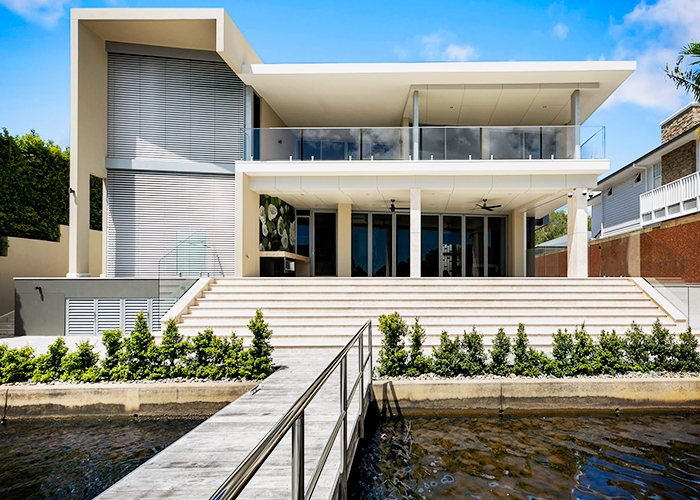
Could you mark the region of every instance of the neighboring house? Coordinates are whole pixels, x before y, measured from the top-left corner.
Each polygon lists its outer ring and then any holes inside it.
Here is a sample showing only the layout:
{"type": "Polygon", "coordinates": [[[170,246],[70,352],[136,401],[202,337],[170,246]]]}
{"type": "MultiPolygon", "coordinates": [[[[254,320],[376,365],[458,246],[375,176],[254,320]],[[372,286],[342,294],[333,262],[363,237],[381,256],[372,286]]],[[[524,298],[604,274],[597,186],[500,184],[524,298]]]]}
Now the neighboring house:
{"type": "MultiPolygon", "coordinates": [[[[292,273],[311,276],[502,277],[534,276],[533,246],[535,222],[568,202],[569,226],[567,276],[587,277],[587,193],[611,164],[605,156],[604,128],[582,125],[636,68],[631,61],[302,64],[264,64],[223,9],[73,9],[71,15],[71,190],[69,277],[89,276],[89,174],[105,179],[103,272],[107,278],[141,278],[145,281],[201,274],[247,277],[292,273]],[[284,255],[284,266],[266,265],[266,261],[284,255]]],[[[129,305],[114,300],[114,317],[127,317],[129,305]]],[[[120,297],[114,281],[107,280],[111,297],[120,297]]]]}
{"type": "Polygon", "coordinates": [[[661,145],[628,165],[599,181],[596,195],[590,199],[593,237],[604,238],[634,231],[653,224],[696,213],[700,210],[699,204],[700,188],[700,143],[698,133],[700,129],[700,103],[692,102],[661,123],[661,145]]]}

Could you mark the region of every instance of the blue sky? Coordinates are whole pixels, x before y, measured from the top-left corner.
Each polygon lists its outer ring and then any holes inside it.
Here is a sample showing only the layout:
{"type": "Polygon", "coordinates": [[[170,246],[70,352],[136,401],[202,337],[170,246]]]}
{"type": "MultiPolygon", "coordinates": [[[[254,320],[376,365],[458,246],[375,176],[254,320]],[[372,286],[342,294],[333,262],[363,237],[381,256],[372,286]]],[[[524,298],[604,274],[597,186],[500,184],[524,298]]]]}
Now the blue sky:
{"type": "Polygon", "coordinates": [[[154,1],[116,0],[0,0],[0,127],[6,127],[13,134],[22,134],[34,128],[42,136],[66,147],[69,142],[69,7],[224,7],[264,62],[377,62],[466,60],[471,61],[636,59],[639,69],[586,124],[606,126],[608,155],[615,171],[661,143],[658,123],[691,100],[663,77],[664,64],[673,63],[680,47],[691,41],[700,41],[700,0],[652,0],[646,3],[633,0],[584,0],[559,2],[502,0],[498,2],[470,1],[423,1],[347,2],[237,1],[221,0],[196,3],[173,0],[154,1]]]}

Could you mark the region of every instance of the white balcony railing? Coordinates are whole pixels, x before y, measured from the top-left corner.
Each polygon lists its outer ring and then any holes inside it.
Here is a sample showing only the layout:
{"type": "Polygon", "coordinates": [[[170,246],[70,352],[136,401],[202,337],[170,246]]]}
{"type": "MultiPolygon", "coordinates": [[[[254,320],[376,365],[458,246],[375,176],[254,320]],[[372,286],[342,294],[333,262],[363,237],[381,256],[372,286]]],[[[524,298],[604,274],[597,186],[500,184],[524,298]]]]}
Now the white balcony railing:
{"type": "Polygon", "coordinates": [[[693,213],[698,212],[700,205],[700,171],[644,193],[640,195],[640,219],[643,226],[693,213]]]}

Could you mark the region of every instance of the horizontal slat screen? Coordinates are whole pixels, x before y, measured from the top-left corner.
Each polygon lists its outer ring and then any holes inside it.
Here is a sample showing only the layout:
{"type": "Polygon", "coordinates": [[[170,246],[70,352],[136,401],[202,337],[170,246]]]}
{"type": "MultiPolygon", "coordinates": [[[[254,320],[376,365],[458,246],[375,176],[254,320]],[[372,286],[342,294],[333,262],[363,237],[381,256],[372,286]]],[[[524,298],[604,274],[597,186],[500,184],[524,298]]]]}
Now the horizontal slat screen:
{"type": "Polygon", "coordinates": [[[108,220],[107,235],[107,275],[111,277],[154,277],[170,275],[175,268],[185,274],[200,271],[221,271],[218,275],[232,276],[234,271],[235,197],[235,179],[234,175],[108,170],[107,179],[108,220]]]}
{"type": "Polygon", "coordinates": [[[108,157],[127,159],[144,158],[170,160],[221,163],[232,163],[243,158],[244,137],[245,85],[225,62],[218,62],[115,53],[109,53],[108,58],[108,157]]]}
{"type": "Polygon", "coordinates": [[[139,312],[143,312],[151,332],[161,332],[161,326],[158,303],[159,299],[151,298],[67,298],[66,303],[67,316],[66,321],[66,333],[73,335],[87,335],[102,334],[105,330],[119,329],[126,335],[130,335],[134,327],[136,318],[139,312]]]}

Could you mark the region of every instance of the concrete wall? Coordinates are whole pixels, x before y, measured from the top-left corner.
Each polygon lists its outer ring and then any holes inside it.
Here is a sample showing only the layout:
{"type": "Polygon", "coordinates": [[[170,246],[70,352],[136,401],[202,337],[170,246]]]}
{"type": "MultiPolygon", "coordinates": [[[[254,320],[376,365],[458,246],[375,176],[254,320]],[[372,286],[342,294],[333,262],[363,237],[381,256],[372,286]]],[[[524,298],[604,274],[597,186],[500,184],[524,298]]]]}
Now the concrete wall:
{"type": "Polygon", "coordinates": [[[65,335],[65,298],[158,298],[158,279],[103,278],[17,278],[15,282],[15,336],[34,335],[65,335]]]}
{"type": "MultiPolygon", "coordinates": [[[[65,277],[68,272],[68,254],[69,250],[68,239],[68,226],[60,226],[61,236],[58,242],[10,237],[9,242],[8,255],[0,258],[0,315],[13,310],[15,303],[13,277],[65,277]]],[[[91,276],[98,277],[102,272],[102,232],[90,230],[90,247],[89,270],[91,276]]]]}

